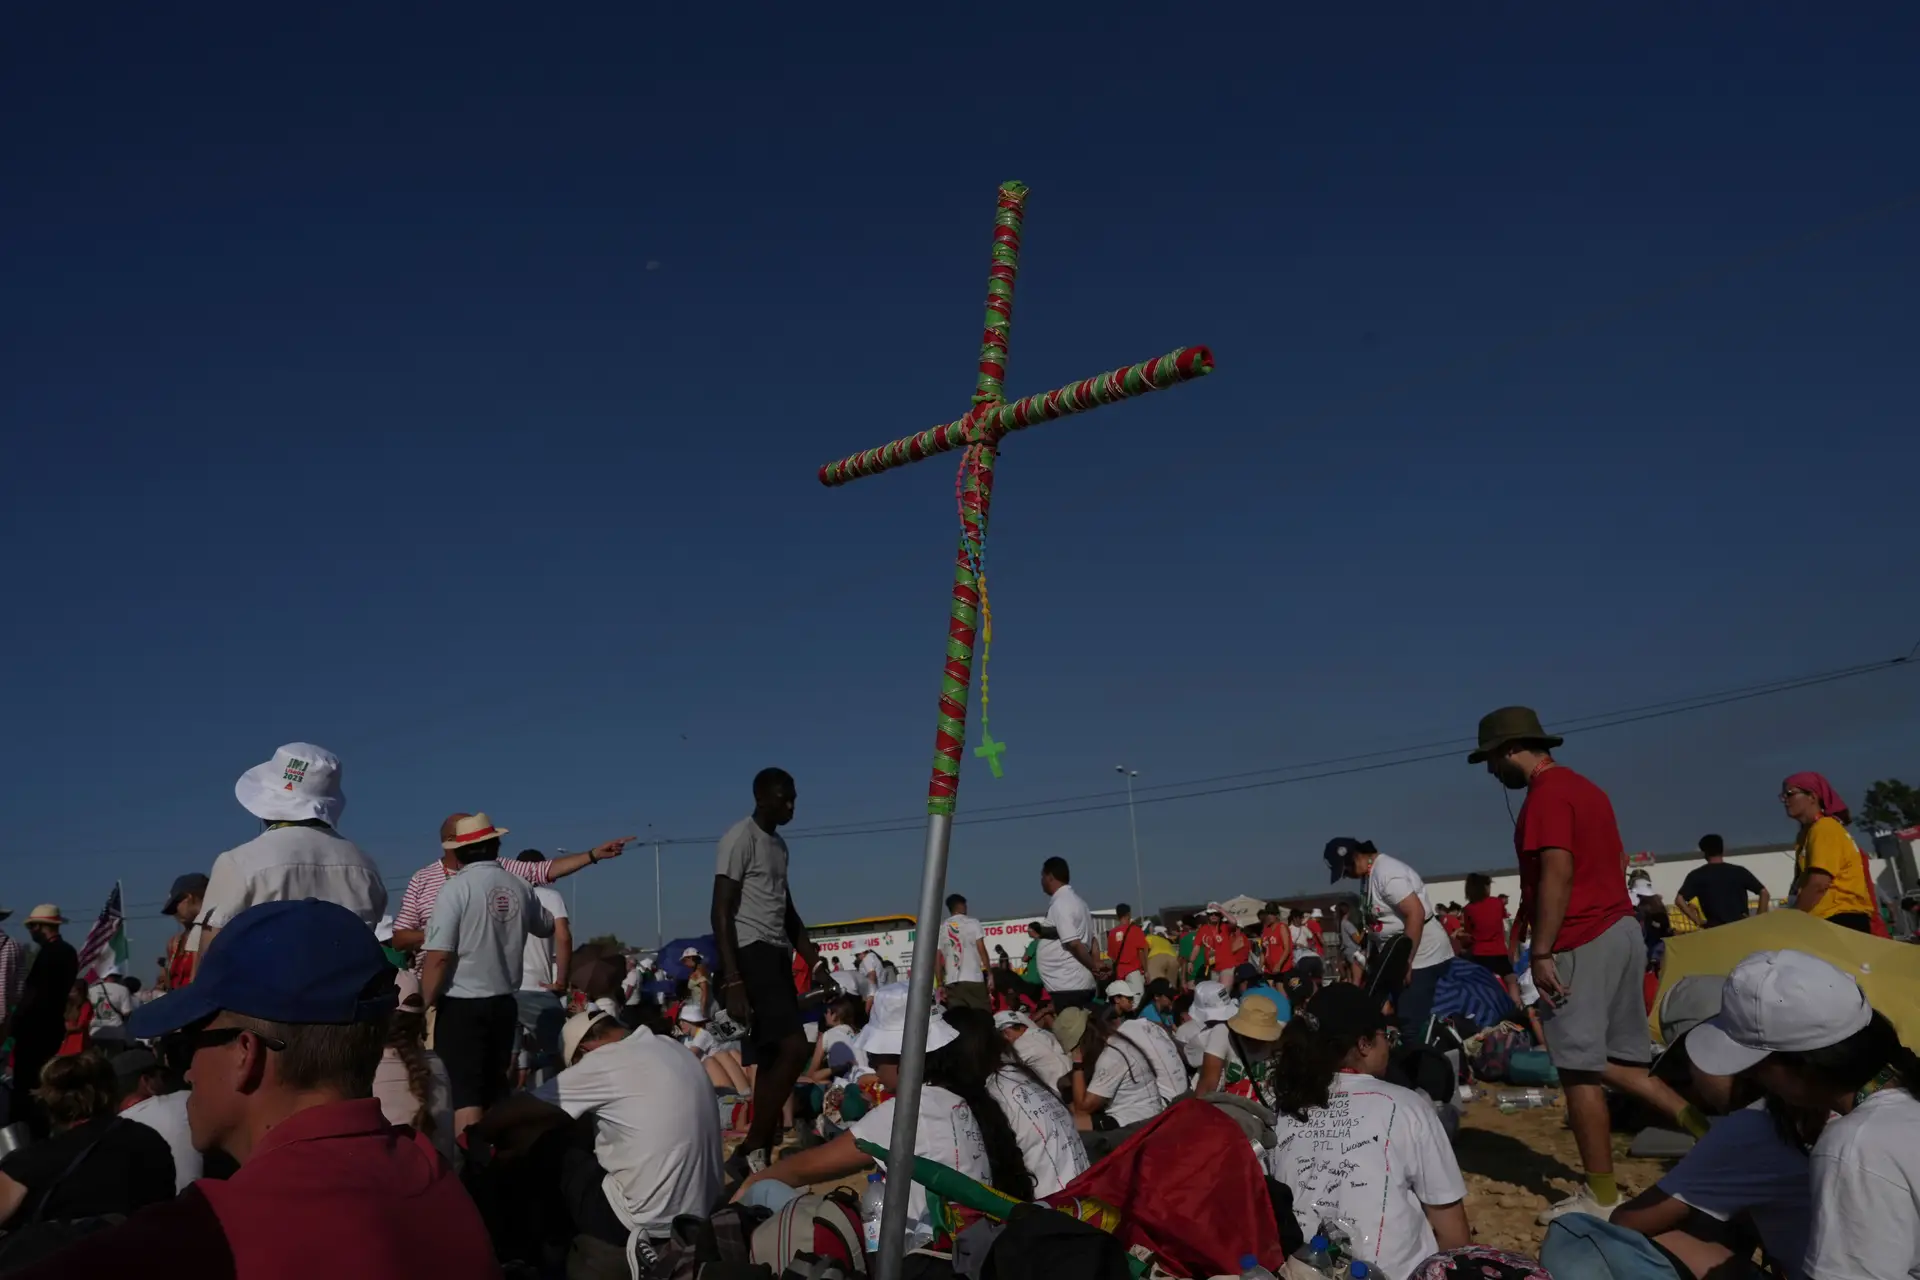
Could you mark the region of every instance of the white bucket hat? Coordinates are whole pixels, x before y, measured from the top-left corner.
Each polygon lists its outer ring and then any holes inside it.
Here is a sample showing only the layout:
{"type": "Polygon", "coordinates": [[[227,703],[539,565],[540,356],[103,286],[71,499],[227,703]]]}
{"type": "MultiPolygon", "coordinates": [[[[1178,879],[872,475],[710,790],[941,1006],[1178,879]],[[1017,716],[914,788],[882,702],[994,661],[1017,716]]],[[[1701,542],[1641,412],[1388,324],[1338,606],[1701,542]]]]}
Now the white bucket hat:
{"type": "Polygon", "coordinates": [[[341,766],[338,756],[324,748],[309,743],[297,742],[279,746],[271,759],[244,772],[235,784],[236,799],[250,813],[267,822],[320,820],[333,827],[344,810],[345,799],[340,780],[341,766]]]}
{"type": "MultiPolygon", "coordinates": [[[[874,995],[870,1021],[861,1034],[864,1039],[863,1050],[870,1058],[874,1054],[892,1056],[901,1054],[905,1036],[909,987],[907,983],[894,983],[879,988],[874,995]]],[[[946,1046],[958,1038],[958,1034],[935,1009],[930,1018],[926,1050],[930,1053],[946,1046]]]]}
{"type": "Polygon", "coordinates": [[[1195,1020],[1209,1024],[1227,1021],[1239,1012],[1239,1003],[1228,998],[1222,985],[1216,981],[1208,980],[1195,984],[1191,1015],[1195,1020]]]}
{"type": "Polygon", "coordinates": [[[1864,993],[1850,976],[1824,960],[1799,951],[1760,951],[1741,961],[1727,978],[1718,1015],[1692,1028],[1684,1039],[1688,1055],[1695,1067],[1712,1075],[1733,1076],[1754,1066],[1774,1052],[1803,1052],[1832,1046],[1867,1027],[1874,1013],[1864,993]]]}

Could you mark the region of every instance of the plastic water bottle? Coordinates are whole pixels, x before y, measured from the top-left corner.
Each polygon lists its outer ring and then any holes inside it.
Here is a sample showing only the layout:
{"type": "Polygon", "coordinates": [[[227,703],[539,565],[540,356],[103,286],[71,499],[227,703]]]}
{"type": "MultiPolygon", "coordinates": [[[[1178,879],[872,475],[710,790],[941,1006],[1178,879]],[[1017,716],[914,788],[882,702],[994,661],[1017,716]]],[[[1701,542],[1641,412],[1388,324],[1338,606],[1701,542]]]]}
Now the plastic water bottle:
{"type": "Polygon", "coordinates": [[[865,1250],[870,1254],[877,1253],[879,1246],[885,1194],[885,1175],[877,1171],[870,1174],[860,1199],[860,1212],[862,1220],[865,1250]]]}
{"type": "Polygon", "coordinates": [[[1260,1265],[1256,1256],[1251,1254],[1241,1256],[1241,1280],[1277,1280],[1273,1273],[1266,1268],[1260,1265]]]}
{"type": "Polygon", "coordinates": [[[1538,1088],[1501,1090],[1496,1099],[1499,1109],[1504,1112],[1545,1107],[1550,1105],[1552,1100],[1545,1089],[1538,1088]]]}
{"type": "Polygon", "coordinates": [[[1331,1278],[1338,1276],[1337,1269],[1332,1257],[1330,1242],[1325,1235],[1315,1234],[1307,1243],[1300,1258],[1310,1270],[1319,1275],[1331,1278]]]}
{"type": "Polygon", "coordinates": [[[1349,1272],[1350,1280],[1385,1280],[1374,1265],[1359,1260],[1355,1260],[1350,1263],[1349,1272]]]}

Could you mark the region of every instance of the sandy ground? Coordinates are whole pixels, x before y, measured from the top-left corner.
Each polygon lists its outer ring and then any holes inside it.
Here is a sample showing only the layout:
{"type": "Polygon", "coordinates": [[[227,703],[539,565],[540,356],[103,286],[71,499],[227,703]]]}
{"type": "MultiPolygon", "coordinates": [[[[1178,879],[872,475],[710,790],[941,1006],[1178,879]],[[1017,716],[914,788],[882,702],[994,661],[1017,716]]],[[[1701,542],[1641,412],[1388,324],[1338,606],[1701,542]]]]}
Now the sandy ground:
{"type": "MultiPolygon", "coordinates": [[[[1455,1151],[1468,1188],[1467,1209],[1477,1242],[1536,1257],[1545,1229],[1534,1224],[1535,1215],[1549,1204],[1577,1190],[1584,1182],[1576,1147],[1561,1105],[1503,1115],[1490,1100],[1481,1100],[1466,1109],[1455,1151]]],[[[1615,1171],[1624,1199],[1654,1184],[1667,1171],[1667,1162],[1626,1158],[1625,1151],[1632,1135],[1614,1134],[1615,1171]]]]}

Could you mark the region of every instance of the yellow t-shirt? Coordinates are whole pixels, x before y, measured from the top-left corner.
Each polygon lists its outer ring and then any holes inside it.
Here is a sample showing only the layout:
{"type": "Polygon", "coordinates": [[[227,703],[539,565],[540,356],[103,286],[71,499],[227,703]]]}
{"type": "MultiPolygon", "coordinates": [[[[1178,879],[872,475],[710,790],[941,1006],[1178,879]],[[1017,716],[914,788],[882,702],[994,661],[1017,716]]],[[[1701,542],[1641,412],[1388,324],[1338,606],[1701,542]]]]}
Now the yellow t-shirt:
{"type": "Polygon", "coordinates": [[[1164,955],[1178,955],[1178,948],[1170,939],[1156,935],[1150,935],[1147,941],[1149,957],[1164,955]]]}
{"type": "Polygon", "coordinates": [[[1796,842],[1795,871],[1795,894],[1809,871],[1820,871],[1832,876],[1832,884],[1810,913],[1820,919],[1846,913],[1874,913],[1876,908],[1867,886],[1863,859],[1852,838],[1840,822],[1831,817],[1822,817],[1810,827],[1802,830],[1796,842]]]}

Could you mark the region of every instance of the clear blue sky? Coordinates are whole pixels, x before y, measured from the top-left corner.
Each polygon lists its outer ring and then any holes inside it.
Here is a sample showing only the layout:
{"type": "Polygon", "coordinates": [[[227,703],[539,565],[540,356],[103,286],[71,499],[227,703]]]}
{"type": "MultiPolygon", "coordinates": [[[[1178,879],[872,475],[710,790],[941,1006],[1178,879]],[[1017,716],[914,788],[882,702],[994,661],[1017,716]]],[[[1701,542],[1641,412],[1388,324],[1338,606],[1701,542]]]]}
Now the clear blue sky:
{"type": "MultiPolygon", "coordinates": [[[[1215,348],[1209,380],[1014,437],[1002,457],[990,554],[997,616],[992,725],[1010,745],[1000,782],[969,766],[961,809],[1111,789],[1121,760],[1160,783],[1464,735],[1489,706],[1527,700],[1550,720],[1901,653],[1920,635],[1914,576],[1920,203],[1913,203],[1920,39],[1912,9],[1428,6],[1222,18],[1030,9],[996,35],[976,10],[581,12],[509,6],[14,6],[0,45],[5,547],[3,902],[92,916],[114,876],[150,912],[170,880],[252,834],[231,782],[283,740],[317,740],[345,758],[349,832],[398,880],[429,860],[445,812],[484,808],[531,846],[576,848],[612,835],[711,836],[746,811],[752,772],[779,762],[800,779],[800,827],[921,812],[956,520],[946,462],[823,491],[819,463],[960,414],[971,391],[995,183],[1032,184],[1007,388],[1022,395],[1193,342],[1215,348]]],[[[1682,848],[1710,828],[1743,842],[1788,834],[1772,797],[1786,771],[1820,768],[1854,799],[1873,776],[1919,774],[1920,684],[1908,670],[1574,738],[1562,755],[1612,790],[1631,847],[1682,848]]],[[[1496,784],[1453,760],[1140,809],[1151,902],[1313,886],[1328,835],[1366,835],[1433,872],[1503,860],[1510,828],[1496,784]]],[[[1064,853],[1089,899],[1135,897],[1124,809],[959,829],[952,880],[984,915],[1035,910],[1039,859],[1064,853]]],[[[810,918],[912,909],[920,835],[794,838],[796,897],[810,918]]],[[[583,926],[651,941],[652,859],[640,856],[581,878],[583,926]]],[[[668,847],[668,930],[704,918],[711,846],[668,847]]],[[[138,923],[142,976],[167,926],[138,923]]]]}

